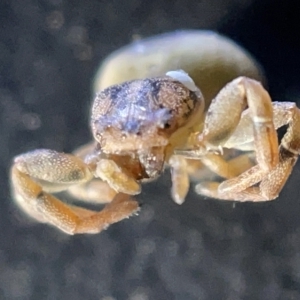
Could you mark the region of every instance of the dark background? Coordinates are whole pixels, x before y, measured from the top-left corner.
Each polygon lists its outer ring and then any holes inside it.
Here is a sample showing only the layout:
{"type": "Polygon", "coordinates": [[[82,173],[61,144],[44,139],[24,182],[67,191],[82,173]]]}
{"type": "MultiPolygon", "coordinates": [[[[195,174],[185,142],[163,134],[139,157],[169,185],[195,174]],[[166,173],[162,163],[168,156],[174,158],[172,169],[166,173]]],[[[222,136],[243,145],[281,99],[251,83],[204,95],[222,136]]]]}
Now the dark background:
{"type": "Polygon", "coordinates": [[[140,215],[115,225],[99,235],[70,237],[47,225],[32,223],[14,206],[10,195],[8,175],[11,158],[20,153],[40,147],[69,152],[90,139],[88,120],[92,78],[101,60],[112,51],[131,41],[134,35],[147,36],[177,29],[192,28],[212,29],[228,35],[249,50],[265,68],[271,94],[276,101],[300,101],[300,75],[299,8],[298,1],[250,0],[195,0],[153,1],[132,0],[124,1],[0,0],[0,175],[2,179],[0,185],[0,299],[80,299],[123,300],[176,299],[180,300],[201,299],[300,299],[300,218],[299,163],[295,168],[291,177],[276,201],[261,204],[221,202],[202,198],[191,191],[184,205],[178,206],[172,202],[169,193],[170,185],[169,174],[144,187],[138,198],[144,205],[140,215]]]}

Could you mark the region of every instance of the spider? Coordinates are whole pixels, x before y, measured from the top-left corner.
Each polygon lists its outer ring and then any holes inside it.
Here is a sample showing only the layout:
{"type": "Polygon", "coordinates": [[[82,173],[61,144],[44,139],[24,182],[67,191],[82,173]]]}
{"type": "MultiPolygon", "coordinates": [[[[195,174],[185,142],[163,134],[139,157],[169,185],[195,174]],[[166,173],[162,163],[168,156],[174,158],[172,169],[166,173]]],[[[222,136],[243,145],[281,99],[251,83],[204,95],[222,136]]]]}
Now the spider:
{"type": "Polygon", "coordinates": [[[182,204],[188,191],[193,160],[201,162],[223,178],[224,182],[201,182],[196,187],[196,191],[200,194],[218,199],[240,201],[265,201],[275,199],[286,181],[298,157],[300,146],[300,123],[299,110],[294,103],[271,102],[269,94],[258,81],[244,76],[238,77],[227,84],[214,98],[206,111],[204,97],[192,78],[182,70],[174,70],[160,76],[127,81],[107,87],[96,94],[91,111],[91,125],[94,141],[77,150],[73,155],[46,149],[38,149],[15,157],[11,170],[11,181],[14,197],[23,210],[36,220],[52,224],[67,234],[90,233],[97,233],[114,223],[118,222],[138,212],[139,204],[130,197],[141,192],[141,183],[153,180],[159,177],[166,166],[170,166],[172,182],[172,196],[175,202],[182,204]],[[62,202],[51,193],[68,190],[77,198],[93,202],[109,202],[102,211],[98,212],[62,202]],[[249,166],[247,153],[229,161],[224,153],[225,149],[234,149],[240,151],[255,151],[256,164],[249,166]],[[276,129],[286,124],[290,125],[279,146],[276,129]]]}

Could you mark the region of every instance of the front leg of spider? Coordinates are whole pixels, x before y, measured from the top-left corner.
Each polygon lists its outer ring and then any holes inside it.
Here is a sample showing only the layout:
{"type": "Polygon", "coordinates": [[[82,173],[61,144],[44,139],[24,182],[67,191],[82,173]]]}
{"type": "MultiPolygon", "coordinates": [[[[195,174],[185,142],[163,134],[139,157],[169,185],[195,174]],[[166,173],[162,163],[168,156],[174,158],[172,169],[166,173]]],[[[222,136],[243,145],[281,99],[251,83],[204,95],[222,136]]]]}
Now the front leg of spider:
{"type": "Polygon", "coordinates": [[[97,233],[106,228],[111,224],[118,222],[136,212],[139,208],[137,202],[130,199],[130,197],[124,194],[118,194],[102,211],[97,212],[66,204],[61,201],[49,193],[65,190],[72,186],[85,183],[92,179],[93,175],[89,167],[79,157],[50,150],[40,149],[19,156],[15,158],[11,171],[11,177],[13,192],[18,203],[28,214],[39,221],[47,222],[57,227],[68,234],[87,233],[97,233]]]}
{"type": "MultiPolygon", "coordinates": [[[[244,111],[248,106],[252,129],[250,136],[245,135],[243,142],[247,143],[248,139],[253,140],[253,151],[255,149],[257,164],[254,169],[250,167],[251,177],[257,181],[275,168],[280,163],[277,134],[273,119],[273,106],[269,95],[259,82],[245,77],[241,77],[236,79],[223,88],[213,101],[208,110],[204,125],[204,129],[198,137],[197,146],[202,153],[213,151],[222,153],[222,149],[227,147],[226,143],[238,127],[244,111]]],[[[226,191],[220,188],[219,184],[214,182],[199,184],[196,189],[198,193],[221,199],[242,200],[250,200],[255,201],[253,197],[249,197],[247,188],[251,186],[250,182],[243,177],[243,181],[231,179],[222,183],[227,187],[226,191]],[[238,190],[242,194],[237,195],[234,185],[237,184],[243,187],[238,190]]],[[[191,155],[196,155],[199,150],[191,151],[191,155]]],[[[241,145],[237,144],[232,146],[237,148],[241,145]]]]}

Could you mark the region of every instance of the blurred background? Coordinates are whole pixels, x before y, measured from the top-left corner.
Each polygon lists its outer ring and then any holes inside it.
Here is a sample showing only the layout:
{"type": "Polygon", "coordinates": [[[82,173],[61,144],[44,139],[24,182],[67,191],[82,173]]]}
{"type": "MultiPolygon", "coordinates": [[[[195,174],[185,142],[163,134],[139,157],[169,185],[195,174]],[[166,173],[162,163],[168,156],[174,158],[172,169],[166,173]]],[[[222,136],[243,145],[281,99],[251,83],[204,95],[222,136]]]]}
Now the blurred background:
{"type": "Polygon", "coordinates": [[[70,237],[47,225],[33,223],[14,206],[10,195],[8,173],[12,158],[19,153],[42,147],[68,152],[89,141],[88,113],[92,95],[91,90],[93,76],[105,56],[139,36],[143,37],[178,29],[211,29],[227,35],[248,49],[265,68],[270,93],[275,101],[292,101],[300,103],[300,67],[299,6],[297,1],[247,0],[201,0],[148,1],[136,0],[118,1],[14,0],[0,0],[0,174],[2,179],[0,183],[0,299],[69,299],[134,300],[167,299],[185,300],[200,299],[300,299],[300,218],[299,163],[276,201],[262,204],[221,202],[202,198],[191,190],[184,205],[178,207],[170,198],[170,180],[168,172],[157,181],[144,186],[142,194],[137,197],[144,204],[140,215],[112,226],[101,234],[70,237]]]}

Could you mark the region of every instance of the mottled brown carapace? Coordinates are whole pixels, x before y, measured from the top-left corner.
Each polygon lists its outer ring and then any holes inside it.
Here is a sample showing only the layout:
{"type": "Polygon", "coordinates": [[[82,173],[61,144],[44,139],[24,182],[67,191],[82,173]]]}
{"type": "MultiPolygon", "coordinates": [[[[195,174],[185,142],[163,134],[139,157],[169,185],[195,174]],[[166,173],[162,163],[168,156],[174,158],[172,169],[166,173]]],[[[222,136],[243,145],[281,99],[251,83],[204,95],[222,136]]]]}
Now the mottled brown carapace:
{"type": "Polygon", "coordinates": [[[170,137],[179,129],[190,123],[193,118],[199,111],[203,112],[203,99],[199,90],[193,91],[189,90],[184,84],[170,77],[166,76],[164,77],[152,78],[148,79],[131,81],[110,87],[97,94],[92,108],[91,123],[94,138],[98,141],[103,152],[108,153],[124,153],[154,147],[165,147],[169,142],[170,137]]]}

